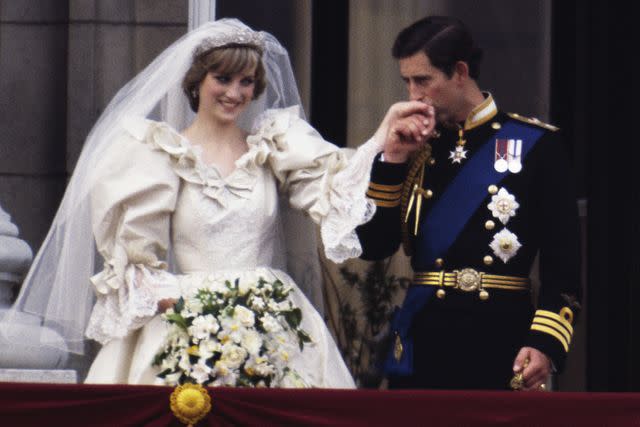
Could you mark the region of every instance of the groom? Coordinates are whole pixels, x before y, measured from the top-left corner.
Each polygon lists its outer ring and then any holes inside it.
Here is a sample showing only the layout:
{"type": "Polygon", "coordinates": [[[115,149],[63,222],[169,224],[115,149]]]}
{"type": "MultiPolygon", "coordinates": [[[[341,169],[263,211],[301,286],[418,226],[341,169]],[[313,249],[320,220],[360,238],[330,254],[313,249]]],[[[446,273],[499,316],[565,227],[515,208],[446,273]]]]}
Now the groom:
{"type": "Polygon", "coordinates": [[[463,23],[453,17],[429,16],[400,31],[393,48],[411,102],[393,105],[387,116],[397,119],[386,135],[385,149],[373,166],[368,194],[378,206],[374,219],[357,229],[366,260],[380,259],[393,255],[402,241],[415,273],[403,305],[391,323],[393,347],[384,366],[392,388],[545,390],[551,372],[563,369],[579,307],[579,239],[576,203],[567,159],[558,129],[541,121],[501,111],[491,94],[480,90],[478,82],[482,52],[463,23]],[[540,252],[540,275],[542,282],[535,306],[532,302],[529,275],[536,254],[540,252]],[[418,104],[426,105],[420,114],[406,115],[418,104]]]}

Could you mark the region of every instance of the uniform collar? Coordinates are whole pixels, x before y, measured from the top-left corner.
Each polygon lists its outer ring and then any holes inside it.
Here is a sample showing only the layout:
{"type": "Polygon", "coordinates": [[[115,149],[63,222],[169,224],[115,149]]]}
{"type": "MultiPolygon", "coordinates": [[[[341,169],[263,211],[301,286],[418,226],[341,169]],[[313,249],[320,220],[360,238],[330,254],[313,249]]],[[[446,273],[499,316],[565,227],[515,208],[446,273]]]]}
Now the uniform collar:
{"type": "Polygon", "coordinates": [[[497,107],[490,92],[483,92],[485,99],[482,103],[475,107],[468,116],[464,124],[464,131],[469,130],[479,126],[492,119],[498,113],[497,107]]]}

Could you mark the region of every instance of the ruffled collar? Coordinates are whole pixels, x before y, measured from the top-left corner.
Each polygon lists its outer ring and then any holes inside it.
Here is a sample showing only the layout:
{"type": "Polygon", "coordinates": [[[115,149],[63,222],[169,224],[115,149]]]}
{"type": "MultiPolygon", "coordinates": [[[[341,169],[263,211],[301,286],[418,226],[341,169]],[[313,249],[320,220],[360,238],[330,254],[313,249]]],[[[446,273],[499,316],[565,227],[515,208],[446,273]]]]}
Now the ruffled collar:
{"type": "Polygon", "coordinates": [[[185,181],[201,187],[202,194],[226,207],[236,198],[249,199],[257,178],[255,170],[238,166],[244,163],[244,157],[251,157],[251,149],[236,161],[236,169],[224,178],[215,165],[208,165],[203,161],[199,150],[167,123],[143,119],[132,122],[128,122],[125,127],[135,138],[167,153],[172,159],[172,168],[177,175],[185,181]]]}
{"type": "Polygon", "coordinates": [[[198,149],[167,123],[144,119],[131,119],[125,122],[125,129],[135,138],[167,153],[172,159],[172,167],[176,174],[187,182],[201,186],[204,195],[226,207],[236,198],[249,199],[257,181],[259,169],[266,165],[270,154],[276,151],[283,151],[287,149],[285,134],[295,120],[299,118],[300,111],[298,106],[282,109],[267,110],[256,120],[251,134],[247,137],[248,151],[235,161],[236,169],[224,178],[215,165],[208,165],[203,161],[198,149]]]}

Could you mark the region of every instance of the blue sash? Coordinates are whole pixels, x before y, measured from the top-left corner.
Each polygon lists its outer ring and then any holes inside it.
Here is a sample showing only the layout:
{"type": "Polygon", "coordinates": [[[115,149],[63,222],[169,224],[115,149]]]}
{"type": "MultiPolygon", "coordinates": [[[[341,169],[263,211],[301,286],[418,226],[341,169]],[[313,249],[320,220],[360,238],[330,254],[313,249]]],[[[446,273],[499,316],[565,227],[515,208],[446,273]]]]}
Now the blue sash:
{"type": "MultiPolygon", "coordinates": [[[[544,133],[542,129],[514,121],[508,121],[503,124],[500,130],[481,146],[477,151],[465,164],[430,211],[421,221],[413,256],[417,258],[417,265],[434,265],[436,259],[442,257],[456,240],[468,221],[486,198],[488,185],[497,184],[508,174],[497,172],[494,167],[496,139],[522,139],[522,161],[544,133]]],[[[413,371],[413,345],[408,335],[414,316],[422,309],[435,293],[435,287],[414,285],[408,288],[402,307],[393,314],[390,327],[393,339],[397,337],[401,340],[403,348],[402,355],[399,361],[394,358],[393,345],[384,365],[384,372],[389,375],[411,375],[413,371]]]]}

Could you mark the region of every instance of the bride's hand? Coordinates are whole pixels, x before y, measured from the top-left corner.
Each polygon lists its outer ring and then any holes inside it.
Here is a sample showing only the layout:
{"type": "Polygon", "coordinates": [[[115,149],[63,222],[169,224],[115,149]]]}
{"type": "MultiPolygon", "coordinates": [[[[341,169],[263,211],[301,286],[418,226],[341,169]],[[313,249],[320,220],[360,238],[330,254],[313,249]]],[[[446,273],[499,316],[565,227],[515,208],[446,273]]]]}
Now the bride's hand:
{"type": "Polygon", "coordinates": [[[160,313],[164,313],[167,309],[171,308],[176,304],[177,300],[178,299],[174,299],[170,298],[168,299],[164,299],[159,301],[158,304],[158,310],[160,313]]]}
{"type": "Polygon", "coordinates": [[[435,114],[433,106],[419,101],[407,101],[394,104],[390,107],[380,126],[376,132],[375,137],[379,142],[384,153],[385,161],[400,163],[406,161],[410,153],[420,148],[429,137],[435,126],[435,114]]]}

